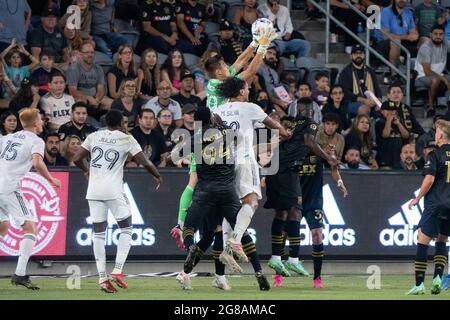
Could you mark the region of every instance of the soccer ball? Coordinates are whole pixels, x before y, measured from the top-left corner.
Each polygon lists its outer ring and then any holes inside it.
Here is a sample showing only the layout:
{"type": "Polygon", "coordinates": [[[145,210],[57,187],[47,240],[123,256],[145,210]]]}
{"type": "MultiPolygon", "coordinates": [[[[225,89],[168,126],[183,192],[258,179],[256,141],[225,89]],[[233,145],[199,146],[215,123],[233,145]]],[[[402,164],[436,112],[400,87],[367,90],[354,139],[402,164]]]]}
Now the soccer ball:
{"type": "Polygon", "coordinates": [[[257,39],[263,34],[269,31],[274,31],[274,27],[272,22],[269,19],[265,18],[258,18],[252,25],[252,33],[253,37],[257,39]]]}

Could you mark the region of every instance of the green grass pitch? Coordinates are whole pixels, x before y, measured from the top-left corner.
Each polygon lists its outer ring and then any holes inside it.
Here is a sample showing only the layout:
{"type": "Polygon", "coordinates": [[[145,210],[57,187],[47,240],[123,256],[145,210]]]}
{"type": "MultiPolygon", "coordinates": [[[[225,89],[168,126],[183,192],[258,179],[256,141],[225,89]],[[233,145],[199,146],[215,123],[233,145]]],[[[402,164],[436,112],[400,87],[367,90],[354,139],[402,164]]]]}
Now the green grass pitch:
{"type": "MultiPolygon", "coordinates": [[[[247,276],[230,276],[228,279],[233,291],[227,292],[211,287],[212,277],[196,277],[192,278],[193,291],[182,291],[174,277],[128,278],[129,289],[124,290],[120,289],[117,294],[107,294],[100,291],[97,286],[97,278],[82,278],[80,290],[69,290],[66,286],[66,278],[36,278],[32,280],[41,287],[41,291],[32,291],[22,287],[11,286],[9,279],[0,279],[0,300],[11,299],[55,299],[70,300],[85,299],[94,300],[98,299],[117,300],[135,299],[166,300],[189,300],[193,299],[228,300],[263,300],[267,299],[296,300],[327,300],[331,299],[348,300],[368,299],[373,300],[396,300],[400,299],[415,300],[450,300],[450,291],[444,291],[439,295],[431,295],[429,289],[432,278],[427,275],[426,282],[427,294],[422,296],[406,296],[405,294],[411,287],[413,283],[413,275],[381,275],[381,290],[369,290],[366,285],[368,276],[358,275],[343,275],[323,276],[324,289],[312,289],[312,278],[293,277],[284,279],[284,286],[280,288],[272,288],[267,292],[259,291],[256,280],[253,276],[247,276]]],[[[268,280],[272,283],[272,275],[268,280]]]]}

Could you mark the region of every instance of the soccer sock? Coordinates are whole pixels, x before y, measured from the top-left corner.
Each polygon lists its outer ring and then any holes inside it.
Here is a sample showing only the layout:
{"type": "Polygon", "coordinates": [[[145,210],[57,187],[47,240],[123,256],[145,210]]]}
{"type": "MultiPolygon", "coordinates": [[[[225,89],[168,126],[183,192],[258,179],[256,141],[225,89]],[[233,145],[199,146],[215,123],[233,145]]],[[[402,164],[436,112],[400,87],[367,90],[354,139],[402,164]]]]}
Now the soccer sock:
{"type": "Polygon", "coordinates": [[[96,233],[94,231],[93,240],[93,247],[94,255],[96,260],[96,264],[99,276],[99,281],[100,283],[107,280],[106,271],[106,255],[105,244],[106,232],[96,233]]]}
{"type": "Polygon", "coordinates": [[[222,231],[218,231],[220,232],[215,232],[214,237],[213,251],[212,252],[215,265],[216,275],[221,276],[225,275],[225,265],[223,264],[219,261],[219,257],[223,250],[223,240],[222,231]]]}
{"type": "Polygon", "coordinates": [[[445,242],[436,242],[435,245],[435,255],[434,257],[435,269],[433,278],[437,276],[438,275],[442,278],[444,270],[445,267],[447,263],[447,259],[448,251],[445,242]]]}
{"type": "Polygon", "coordinates": [[[222,231],[223,243],[226,244],[229,237],[232,236],[233,232],[233,229],[230,224],[226,219],[223,219],[222,226],[222,231]]]}
{"type": "Polygon", "coordinates": [[[184,222],[187,214],[187,210],[191,204],[194,190],[191,186],[186,186],[180,198],[179,204],[178,223],[181,226],[184,222]]]}
{"type": "Polygon", "coordinates": [[[194,229],[192,228],[185,228],[182,233],[184,244],[187,251],[191,245],[194,245],[194,229]]]}
{"type": "Polygon", "coordinates": [[[121,228],[120,234],[117,247],[117,251],[115,263],[115,266],[112,272],[112,274],[121,274],[123,269],[123,267],[128,256],[131,247],[132,231],[132,227],[130,226],[131,227],[121,228]]]}
{"type": "Polygon", "coordinates": [[[32,253],[36,240],[36,239],[35,235],[28,233],[26,233],[20,243],[19,253],[19,257],[16,269],[15,274],[19,276],[25,276],[26,272],[27,264],[32,253]]]}
{"type": "Polygon", "coordinates": [[[300,222],[296,220],[288,220],[286,223],[286,227],[285,229],[287,233],[289,242],[289,261],[293,262],[298,261],[300,245],[300,222]]]}
{"type": "Polygon", "coordinates": [[[271,229],[272,235],[272,255],[275,256],[281,256],[281,252],[283,247],[284,240],[283,242],[283,232],[286,221],[280,220],[275,217],[273,221],[271,229]]]}
{"type": "MultiPolygon", "coordinates": [[[[203,252],[204,252],[212,245],[215,238],[215,232],[213,231],[208,231],[204,233],[203,233],[201,237],[201,238],[197,244],[198,248],[203,252]]],[[[222,234],[221,230],[219,233],[222,234]]]]}
{"type": "Polygon", "coordinates": [[[251,263],[256,274],[256,272],[258,272],[262,271],[262,268],[256,251],[256,247],[251,237],[251,236],[246,233],[245,233],[242,239],[243,250],[250,260],[251,263]]]}
{"type": "Polygon", "coordinates": [[[243,204],[237,215],[236,220],[236,224],[234,228],[233,237],[236,241],[240,243],[245,232],[250,224],[252,218],[254,213],[254,211],[251,206],[252,205],[247,204],[243,204]]]}
{"type": "Polygon", "coordinates": [[[313,248],[312,253],[314,269],[314,276],[313,280],[321,276],[322,263],[324,254],[324,250],[323,243],[319,244],[313,244],[313,248]]]}
{"type": "Polygon", "coordinates": [[[427,267],[427,257],[428,245],[426,245],[418,243],[417,246],[417,250],[415,262],[415,274],[416,286],[419,286],[424,280],[427,267]]]}

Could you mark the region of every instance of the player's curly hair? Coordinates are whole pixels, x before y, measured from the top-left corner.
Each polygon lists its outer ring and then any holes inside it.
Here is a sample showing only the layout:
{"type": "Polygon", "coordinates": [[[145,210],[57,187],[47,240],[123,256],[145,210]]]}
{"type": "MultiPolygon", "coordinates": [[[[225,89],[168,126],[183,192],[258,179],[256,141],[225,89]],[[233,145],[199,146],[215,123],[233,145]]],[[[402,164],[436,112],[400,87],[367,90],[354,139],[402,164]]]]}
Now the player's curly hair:
{"type": "Polygon", "coordinates": [[[239,78],[235,77],[229,77],[221,84],[218,86],[219,95],[226,98],[235,98],[239,96],[240,94],[240,90],[244,89],[245,87],[246,82],[243,80],[239,78]]]}

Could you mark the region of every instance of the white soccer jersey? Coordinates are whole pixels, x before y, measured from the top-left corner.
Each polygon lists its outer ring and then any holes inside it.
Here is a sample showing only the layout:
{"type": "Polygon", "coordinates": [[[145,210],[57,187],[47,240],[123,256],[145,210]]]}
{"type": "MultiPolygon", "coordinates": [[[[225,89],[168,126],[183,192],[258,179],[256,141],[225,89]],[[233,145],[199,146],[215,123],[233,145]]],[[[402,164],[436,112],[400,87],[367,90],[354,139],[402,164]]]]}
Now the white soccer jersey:
{"type": "Polygon", "coordinates": [[[29,172],[32,166],[32,154],[38,154],[44,158],[45,142],[35,134],[29,131],[23,130],[0,138],[0,194],[10,193],[19,190],[21,185],[20,183],[22,178],[29,172]]]}
{"type": "Polygon", "coordinates": [[[261,123],[267,118],[267,114],[261,109],[261,107],[253,103],[245,102],[228,102],[216,108],[215,113],[219,115],[224,122],[233,129],[239,131],[239,136],[237,148],[237,153],[238,161],[240,161],[242,157],[246,157],[250,156],[253,160],[255,156],[253,149],[254,130],[257,123],[261,123]]]}
{"type": "Polygon", "coordinates": [[[90,134],[81,146],[91,153],[90,172],[89,182],[86,199],[91,200],[111,200],[119,198],[123,192],[123,168],[129,154],[133,156],[142,151],[140,146],[133,136],[129,135],[117,130],[113,131],[107,130],[102,130],[90,134]]]}
{"type": "Polygon", "coordinates": [[[70,121],[71,107],[75,102],[72,96],[67,94],[63,94],[61,98],[57,98],[49,93],[41,98],[41,106],[46,115],[49,119],[49,128],[53,131],[57,131],[61,125],[66,123],[70,121]]]}

